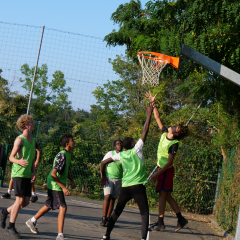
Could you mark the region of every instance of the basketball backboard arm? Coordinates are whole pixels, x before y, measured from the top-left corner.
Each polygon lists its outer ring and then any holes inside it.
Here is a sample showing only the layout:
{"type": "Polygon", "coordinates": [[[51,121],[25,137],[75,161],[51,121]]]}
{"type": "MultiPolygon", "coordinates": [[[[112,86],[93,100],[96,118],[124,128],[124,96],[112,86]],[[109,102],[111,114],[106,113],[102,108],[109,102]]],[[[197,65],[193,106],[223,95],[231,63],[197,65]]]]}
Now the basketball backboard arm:
{"type": "MultiPolygon", "coordinates": [[[[220,76],[225,78],[240,86],[240,74],[215,61],[212,59],[198,52],[190,47],[183,44],[182,45],[180,54],[197,63],[202,66],[219,75],[220,76]]],[[[179,64],[181,65],[185,63],[185,60],[184,60],[179,64]]]]}

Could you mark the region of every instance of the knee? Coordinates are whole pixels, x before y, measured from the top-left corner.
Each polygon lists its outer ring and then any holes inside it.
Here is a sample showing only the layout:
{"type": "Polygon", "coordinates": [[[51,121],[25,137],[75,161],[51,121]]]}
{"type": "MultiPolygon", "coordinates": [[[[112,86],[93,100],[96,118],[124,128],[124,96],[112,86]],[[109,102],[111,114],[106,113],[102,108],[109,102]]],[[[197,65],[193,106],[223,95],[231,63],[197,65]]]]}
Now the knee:
{"type": "Polygon", "coordinates": [[[20,206],[22,206],[24,203],[24,198],[22,197],[16,197],[16,202],[14,203],[20,206]]]}
{"type": "Polygon", "coordinates": [[[112,199],[112,196],[109,194],[104,196],[104,200],[108,202],[112,199]]]}

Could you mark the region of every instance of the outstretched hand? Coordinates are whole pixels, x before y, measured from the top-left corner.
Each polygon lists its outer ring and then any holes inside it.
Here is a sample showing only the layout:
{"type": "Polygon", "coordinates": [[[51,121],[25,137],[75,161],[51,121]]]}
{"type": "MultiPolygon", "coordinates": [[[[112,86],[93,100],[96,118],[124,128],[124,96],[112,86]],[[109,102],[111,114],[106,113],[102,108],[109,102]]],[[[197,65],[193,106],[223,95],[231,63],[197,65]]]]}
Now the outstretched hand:
{"type": "Polygon", "coordinates": [[[155,97],[156,99],[157,94],[153,97],[150,91],[148,91],[147,93],[146,91],[145,98],[149,100],[150,104],[151,103],[155,102],[155,97]]]}

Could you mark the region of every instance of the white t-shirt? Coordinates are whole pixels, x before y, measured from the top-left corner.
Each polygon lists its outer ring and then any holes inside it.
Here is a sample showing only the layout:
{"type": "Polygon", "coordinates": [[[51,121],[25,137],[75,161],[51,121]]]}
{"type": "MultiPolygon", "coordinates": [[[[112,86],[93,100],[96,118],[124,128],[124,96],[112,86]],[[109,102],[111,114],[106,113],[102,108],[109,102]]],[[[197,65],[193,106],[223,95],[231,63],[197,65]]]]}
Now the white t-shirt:
{"type": "MultiPolygon", "coordinates": [[[[139,139],[137,143],[136,143],[134,147],[139,158],[142,162],[143,163],[144,163],[143,158],[143,152],[142,150],[144,143],[142,140],[143,139],[139,139]]],[[[114,162],[119,161],[121,161],[120,157],[120,153],[117,154],[113,156],[111,156],[114,162]]]]}
{"type": "MultiPolygon", "coordinates": [[[[109,151],[104,157],[102,161],[103,161],[107,159],[112,157],[112,151],[109,151]]],[[[114,151],[115,153],[116,155],[116,151],[114,151]]]]}

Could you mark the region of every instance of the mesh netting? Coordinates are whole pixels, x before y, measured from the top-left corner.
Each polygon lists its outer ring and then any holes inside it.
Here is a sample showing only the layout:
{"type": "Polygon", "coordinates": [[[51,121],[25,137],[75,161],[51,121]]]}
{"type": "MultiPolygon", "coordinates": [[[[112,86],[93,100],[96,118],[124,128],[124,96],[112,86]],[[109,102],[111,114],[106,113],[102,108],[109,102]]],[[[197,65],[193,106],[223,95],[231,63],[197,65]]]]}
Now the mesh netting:
{"type": "Polygon", "coordinates": [[[142,85],[147,84],[154,87],[159,85],[159,78],[162,70],[164,69],[168,62],[164,61],[165,60],[160,60],[157,58],[153,58],[151,54],[147,54],[149,55],[146,57],[142,54],[138,54],[138,59],[141,65],[142,69],[142,85]]]}

